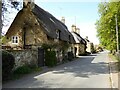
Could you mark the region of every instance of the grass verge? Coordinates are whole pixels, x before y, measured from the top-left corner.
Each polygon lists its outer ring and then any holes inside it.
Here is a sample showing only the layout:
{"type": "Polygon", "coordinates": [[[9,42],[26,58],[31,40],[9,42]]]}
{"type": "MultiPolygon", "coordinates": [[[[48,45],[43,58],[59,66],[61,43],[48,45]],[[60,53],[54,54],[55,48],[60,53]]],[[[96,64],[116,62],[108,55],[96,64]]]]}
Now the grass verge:
{"type": "Polygon", "coordinates": [[[19,67],[15,70],[11,73],[13,74],[11,74],[9,79],[5,81],[2,82],[5,83],[9,81],[11,81],[19,79],[26,75],[33,73],[39,72],[42,71],[42,68],[38,67],[32,67],[26,66],[23,66],[19,67]]]}
{"type": "Polygon", "coordinates": [[[113,59],[112,60],[117,62],[117,64],[119,72],[120,72],[120,58],[119,58],[115,55],[109,54],[109,58],[113,59]]]}

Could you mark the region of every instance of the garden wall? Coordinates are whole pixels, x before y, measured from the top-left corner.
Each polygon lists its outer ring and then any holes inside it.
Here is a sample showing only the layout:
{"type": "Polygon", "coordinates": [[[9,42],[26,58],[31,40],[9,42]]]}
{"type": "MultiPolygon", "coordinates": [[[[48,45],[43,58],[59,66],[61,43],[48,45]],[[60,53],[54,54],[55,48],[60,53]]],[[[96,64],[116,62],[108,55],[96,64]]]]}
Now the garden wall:
{"type": "Polygon", "coordinates": [[[7,51],[10,52],[15,58],[15,68],[16,68],[20,66],[24,65],[37,66],[38,64],[38,50],[11,50],[7,51]]]}

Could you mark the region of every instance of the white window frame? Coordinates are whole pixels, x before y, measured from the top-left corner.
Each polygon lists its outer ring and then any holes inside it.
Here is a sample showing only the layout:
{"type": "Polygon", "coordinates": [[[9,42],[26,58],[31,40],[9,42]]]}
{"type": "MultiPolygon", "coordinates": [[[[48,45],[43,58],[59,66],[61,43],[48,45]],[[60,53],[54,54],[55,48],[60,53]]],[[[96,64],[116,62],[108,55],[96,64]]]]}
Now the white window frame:
{"type": "Polygon", "coordinates": [[[18,36],[12,36],[12,44],[18,44],[19,38],[18,36]]]}

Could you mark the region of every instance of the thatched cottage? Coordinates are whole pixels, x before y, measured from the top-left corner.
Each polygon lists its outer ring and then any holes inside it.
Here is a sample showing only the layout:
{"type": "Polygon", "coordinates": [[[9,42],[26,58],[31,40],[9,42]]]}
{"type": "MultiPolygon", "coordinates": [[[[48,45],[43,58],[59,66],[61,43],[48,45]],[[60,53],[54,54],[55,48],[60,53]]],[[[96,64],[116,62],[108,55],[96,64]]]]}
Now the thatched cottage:
{"type": "Polygon", "coordinates": [[[35,2],[31,2],[25,3],[24,1],[23,9],[19,11],[13,22],[7,32],[5,36],[9,41],[9,42],[5,44],[12,47],[12,48],[21,49],[32,48],[34,46],[39,46],[44,43],[51,43],[58,40],[58,41],[62,41],[72,43],[74,42],[73,36],[71,34],[68,30],[64,23],[63,23],[57,19],[52,15],[48,12],[44,10],[35,4],[33,3],[35,2]]]}
{"type": "Polygon", "coordinates": [[[86,44],[87,44],[85,40],[80,36],[80,29],[78,27],[77,29],[75,25],[72,25],[72,32],[71,32],[74,38],[75,42],[75,44],[73,46],[74,51],[73,49],[75,56],[77,56],[85,54],[86,50],[86,44]]]}
{"type": "Polygon", "coordinates": [[[41,8],[33,2],[27,2],[29,0],[25,0],[27,1],[25,2],[23,2],[23,9],[19,11],[10,27],[7,32],[5,36],[6,36],[8,42],[4,44],[7,46],[12,48],[10,49],[17,50],[32,49],[41,47],[46,44],[52,46],[51,49],[54,45],[55,47],[55,49],[58,54],[59,55],[57,55],[59,59],[62,60],[62,58],[60,59],[61,55],[63,50],[61,49],[67,49],[63,51],[66,52],[67,52],[68,48],[70,51],[72,47],[71,44],[75,42],[73,37],[71,33],[68,30],[65,24],[61,21],[55,18],[53,15],[46,11],[41,8]],[[68,47],[69,45],[71,47],[68,47]],[[66,46],[67,44],[68,46],[66,46]]]}
{"type": "Polygon", "coordinates": [[[95,45],[91,42],[90,41],[88,38],[88,37],[87,35],[85,39],[83,39],[87,42],[87,46],[86,51],[90,53],[93,53],[95,51],[94,46],[95,45]]]}

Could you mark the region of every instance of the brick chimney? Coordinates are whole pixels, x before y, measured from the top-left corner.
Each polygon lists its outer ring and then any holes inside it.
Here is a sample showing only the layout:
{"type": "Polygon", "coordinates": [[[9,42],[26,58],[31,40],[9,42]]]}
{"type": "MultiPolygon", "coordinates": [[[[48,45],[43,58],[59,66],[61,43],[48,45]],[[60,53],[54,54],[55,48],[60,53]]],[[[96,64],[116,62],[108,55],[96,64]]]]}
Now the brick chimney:
{"type": "Polygon", "coordinates": [[[23,0],[23,8],[28,8],[32,10],[33,9],[35,4],[34,5],[34,0],[23,0]]]}
{"type": "Polygon", "coordinates": [[[76,32],[76,27],[77,26],[73,25],[70,27],[72,28],[72,32],[76,32]]]}
{"type": "Polygon", "coordinates": [[[76,34],[77,32],[80,36],[80,28],[76,28],[76,34]]]}
{"type": "Polygon", "coordinates": [[[65,25],[65,17],[62,17],[61,22],[63,22],[65,25]]]}

